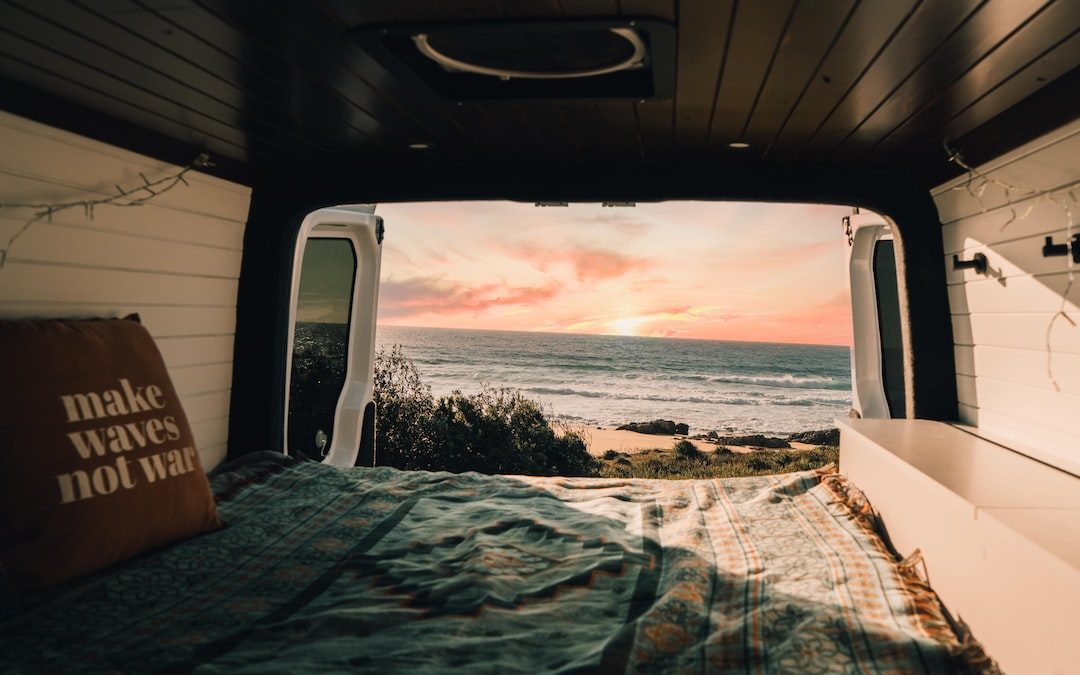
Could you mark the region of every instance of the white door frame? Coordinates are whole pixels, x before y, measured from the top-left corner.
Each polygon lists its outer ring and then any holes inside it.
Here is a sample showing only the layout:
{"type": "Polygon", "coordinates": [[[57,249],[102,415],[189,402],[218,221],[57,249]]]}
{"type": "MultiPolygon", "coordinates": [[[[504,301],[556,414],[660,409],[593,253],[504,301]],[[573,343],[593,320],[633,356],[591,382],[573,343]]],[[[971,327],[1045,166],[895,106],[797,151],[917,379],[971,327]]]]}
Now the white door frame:
{"type": "Polygon", "coordinates": [[[347,359],[345,381],[336,406],[333,431],[323,463],[339,466],[355,466],[363,435],[363,420],[366,407],[373,399],[374,356],[378,294],[380,273],[382,219],[372,213],[370,207],[351,207],[343,206],[317,210],[308,215],[300,226],[294,256],[290,295],[285,382],[285,417],[282,430],[283,446],[288,455],[288,417],[296,318],[303,258],[308,239],[345,238],[352,243],[356,260],[356,265],[348,329],[347,359]]]}
{"type": "MultiPolygon", "coordinates": [[[[891,418],[891,414],[884,388],[881,338],[874,269],[874,254],[878,242],[884,240],[894,240],[894,254],[899,254],[890,224],[879,216],[868,213],[851,216],[853,233],[848,266],[848,277],[851,294],[854,341],[852,359],[853,407],[864,418],[891,418]]],[[[898,289],[902,294],[903,290],[898,283],[898,289]]]]}

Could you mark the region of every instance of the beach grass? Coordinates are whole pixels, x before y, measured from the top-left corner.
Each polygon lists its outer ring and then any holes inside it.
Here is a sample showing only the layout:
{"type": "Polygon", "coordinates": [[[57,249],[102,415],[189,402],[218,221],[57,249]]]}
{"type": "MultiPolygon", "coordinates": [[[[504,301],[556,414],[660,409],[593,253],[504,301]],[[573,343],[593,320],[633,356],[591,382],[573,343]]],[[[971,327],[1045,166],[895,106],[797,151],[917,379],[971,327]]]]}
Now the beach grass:
{"type": "Polygon", "coordinates": [[[672,449],[653,449],[631,454],[610,451],[600,458],[596,475],[613,478],[675,479],[724,478],[774,474],[809,470],[838,462],[840,448],[833,446],[822,446],[809,450],[760,450],[750,453],[734,453],[723,449],[703,452],[682,447],[677,443],[672,449]]]}

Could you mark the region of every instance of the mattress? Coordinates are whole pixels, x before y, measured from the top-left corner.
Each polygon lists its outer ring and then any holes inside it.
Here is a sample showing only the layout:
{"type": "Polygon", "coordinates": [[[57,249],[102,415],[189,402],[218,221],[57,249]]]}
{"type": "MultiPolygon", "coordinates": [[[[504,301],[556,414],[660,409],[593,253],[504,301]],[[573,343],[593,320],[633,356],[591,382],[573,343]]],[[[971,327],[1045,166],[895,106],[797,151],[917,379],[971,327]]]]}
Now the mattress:
{"type": "Polygon", "coordinates": [[[872,526],[871,513],[841,477],[829,470],[737,479],[671,481],[501,476],[400,471],[389,468],[340,469],[261,452],[227,467],[211,479],[226,527],[61,587],[19,598],[0,609],[0,671],[265,673],[352,672],[723,672],[953,672],[972,663],[932,592],[891,554],[872,526]]]}

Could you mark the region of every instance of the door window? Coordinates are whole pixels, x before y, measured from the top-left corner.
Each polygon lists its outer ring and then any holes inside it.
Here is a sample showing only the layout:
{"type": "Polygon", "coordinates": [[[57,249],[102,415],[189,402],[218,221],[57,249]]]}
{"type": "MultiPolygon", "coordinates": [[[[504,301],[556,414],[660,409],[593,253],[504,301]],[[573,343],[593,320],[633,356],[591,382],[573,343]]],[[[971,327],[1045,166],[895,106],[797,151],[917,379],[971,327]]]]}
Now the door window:
{"type": "Polygon", "coordinates": [[[357,268],[357,258],[352,241],[347,238],[312,238],[307,240],[302,260],[295,314],[288,414],[288,449],[290,455],[321,461],[328,451],[334,431],[335,416],[347,374],[350,321],[357,268]]]}
{"type": "Polygon", "coordinates": [[[881,355],[881,374],[883,388],[891,418],[905,417],[905,383],[903,365],[903,349],[894,244],[893,240],[882,239],[876,242],[873,259],[873,271],[881,355]]]}

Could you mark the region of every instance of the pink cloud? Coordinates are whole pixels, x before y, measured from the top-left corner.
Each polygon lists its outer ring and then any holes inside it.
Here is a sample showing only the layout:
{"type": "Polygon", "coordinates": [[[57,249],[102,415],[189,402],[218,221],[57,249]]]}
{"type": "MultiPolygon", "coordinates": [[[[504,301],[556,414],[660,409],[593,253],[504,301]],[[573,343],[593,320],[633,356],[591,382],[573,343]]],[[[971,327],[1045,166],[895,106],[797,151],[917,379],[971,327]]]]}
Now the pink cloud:
{"type": "Polygon", "coordinates": [[[528,306],[550,300],[560,291],[561,284],[553,282],[538,286],[509,286],[491,283],[476,285],[469,285],[448,281],[438,277],[414,277],[403,280],[386,280],[381,283],[379,314],[381,319],[391,319],[436,314],[480,313],[492,308],[512,306],[528,306]]]}
{"type": "Polygon", "coordinates": [[[516,258],[527,262],[540,270],[545,271],[553,264],[570,264],[578,281],[596,281],[621,277],[635,271],[644,271],[652,265],[649,259],[621,253],[609,250],[579,246],[550,247],[528,244],[510,249],[509,253],[516,258]]]}

